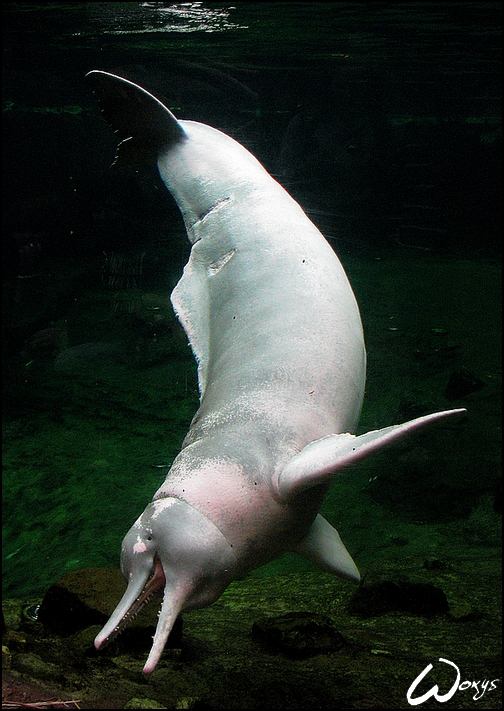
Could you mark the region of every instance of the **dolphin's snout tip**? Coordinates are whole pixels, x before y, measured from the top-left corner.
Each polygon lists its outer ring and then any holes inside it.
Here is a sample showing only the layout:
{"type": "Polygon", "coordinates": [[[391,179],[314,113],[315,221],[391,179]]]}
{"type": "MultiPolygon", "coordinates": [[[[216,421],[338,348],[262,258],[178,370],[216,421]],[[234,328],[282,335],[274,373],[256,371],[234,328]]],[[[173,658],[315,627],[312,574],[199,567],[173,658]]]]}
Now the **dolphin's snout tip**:
{"type": "Polygon", "coordinates": [[[94,640],[94,646],[96,650],[99,650],[100,648],[103,644],[106,638],[103,635],[101,631],[96,637],[94,640]]]}

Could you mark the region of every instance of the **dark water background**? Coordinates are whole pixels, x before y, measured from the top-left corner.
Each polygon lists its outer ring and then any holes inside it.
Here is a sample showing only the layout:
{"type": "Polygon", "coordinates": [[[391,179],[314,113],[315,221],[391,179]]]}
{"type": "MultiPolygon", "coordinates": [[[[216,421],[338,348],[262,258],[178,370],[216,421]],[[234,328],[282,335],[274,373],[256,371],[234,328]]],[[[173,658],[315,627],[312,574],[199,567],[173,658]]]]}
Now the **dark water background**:
{"type": "MultiPolygon", "coordinates": [[[[436,409],[465,405],[469,415],[459,424],[434,430],[345,474],[336,481],[324,509],[363,571],[391,559],[493,560],[499,565],[500,520],[501,184],[501,3],[123,3],[3,3],[3,17],[3,483],[3,596],[41,595],[63,573],[89,566],[118,566],[121,539],[152,496],[179,447],[198,402],[194,362],[167,300],[189,253],[179,213],[152,165],[121,172],[110,169],[116,142],[83,78],[87,71],[98,68],[129,78],[160,98],[179,117],[205,122],[227,132],[250,149],[303,206],[340,255],[360,302],[369,356],[368,387],[359,431],[385,426],[436,409]],[[462,370],[457,391],[446,389],[452,375],[462,370]]],[[[258,574],[300,569],[306,563],[290,555],[258,574]]]]}

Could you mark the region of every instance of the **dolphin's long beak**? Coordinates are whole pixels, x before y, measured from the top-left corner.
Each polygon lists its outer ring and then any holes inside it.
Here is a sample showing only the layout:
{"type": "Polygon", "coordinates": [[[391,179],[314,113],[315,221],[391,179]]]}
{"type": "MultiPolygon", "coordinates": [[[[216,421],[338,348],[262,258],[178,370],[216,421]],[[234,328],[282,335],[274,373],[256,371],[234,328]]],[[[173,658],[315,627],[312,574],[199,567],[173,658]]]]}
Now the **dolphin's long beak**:
{"type": "Polygon", "coordinates": [[[178,591],[182,593],[178,594],[166,584],[163,601],[151,649],[143,670],[144,674],[149,674],[153,672],[162,654],[170,633],[177,618],[182,609],[186,596],[186,591],[178,591]]]}
{"type": "Polygon", "coordinates": [[[165,575],[159,557],[155,556],[151,574],[147,573],[139,576],[132,575],[126,591],[106,624],[94,640],[94,647],[98,649],[113,640],[155,595],[160,594],[165,585],[165,575]]]}

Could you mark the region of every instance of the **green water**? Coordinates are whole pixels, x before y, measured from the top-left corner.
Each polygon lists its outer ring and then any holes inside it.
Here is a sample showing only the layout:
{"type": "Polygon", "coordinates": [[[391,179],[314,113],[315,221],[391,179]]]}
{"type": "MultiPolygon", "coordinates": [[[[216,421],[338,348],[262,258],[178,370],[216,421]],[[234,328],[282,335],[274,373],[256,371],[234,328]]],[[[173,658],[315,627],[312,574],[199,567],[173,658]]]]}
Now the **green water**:
{"type": "MultiPolygon", "coordinates": [[[[436,409],[465,406],[469,415],[458,424],[433,430],[342,475],[335,481],[322,512],[338,529],[362,571],[389,559],[497,558],[499,542],[501,292],[500,269],[500,79],[498,7],[496,3],[191,3],[180,5],[157,3],[4,3],[4,67],[3,440],[3,596],[39,596],[64,573],[89,566],[118,566],[121,539],[152,497],[179,448],[198,403],[195,363],[167,300],[189,253],[179,215],[152,166],[121,173],[108,170],[117,144],[82,77],[92,68],[112,71],[136,81],[164,100],[180,117],[204,121],[229,133],[249,148],[301,203],[341,256],[361,307],[369,358],[366,396],[359,431],[381,427],[436,409]],[[454,402],[444,395],[451,374],[464,366],[485,385],[454,402]]],[[[292,555],[257,571],[258,575],[297,570],[309,565],[292,555]]]]}

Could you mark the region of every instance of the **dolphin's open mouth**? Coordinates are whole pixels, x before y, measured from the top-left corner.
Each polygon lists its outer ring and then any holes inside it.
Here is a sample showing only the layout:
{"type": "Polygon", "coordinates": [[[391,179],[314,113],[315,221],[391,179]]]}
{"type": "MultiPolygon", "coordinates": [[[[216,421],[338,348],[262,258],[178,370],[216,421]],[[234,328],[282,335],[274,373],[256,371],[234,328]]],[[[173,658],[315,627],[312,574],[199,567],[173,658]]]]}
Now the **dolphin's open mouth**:
{"type": "Polygon", "coordinates": [[[114,640],[125,628],[152,599],[162,593],[165,585],[165,577],[161,562],[157,554],[154,558],[153,568],[151,573],[143,588],[113,629],[104,639],[99,642],[99,647],[104,647],[114,640]]]}

